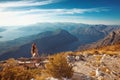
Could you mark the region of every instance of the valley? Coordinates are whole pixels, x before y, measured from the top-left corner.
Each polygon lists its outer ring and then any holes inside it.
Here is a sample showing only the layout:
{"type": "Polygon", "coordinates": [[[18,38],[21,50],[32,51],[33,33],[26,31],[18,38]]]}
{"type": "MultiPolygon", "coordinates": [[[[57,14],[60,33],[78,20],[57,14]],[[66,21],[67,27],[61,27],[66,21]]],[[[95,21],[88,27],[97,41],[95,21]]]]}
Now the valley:
{"type": "Polygon", "coordinates": [[[1,40],[6,38],[4,37],[7,36],[7,38],[5,39],[9,38],[8,41],[1,41],[0,44],[0,59],[7,59],[11,56],[15,57],[13,58],[24,57],[30,57],[30,55],[28,54],[30,50],[30,47],[34,41],[37,45],[39,48],[40,55],[41,54],[53,54],[58,52],[71,51],[82,50],[92,48],[96,48],[100,46],[103,46],[112,44],[119,40],[119,32],[120,26],[106,25],[91,25],[85,24],[67,23],[38,23],[40,24],[31,25],[31,27],[24,27],[16,29],[12,29],[11,32],[8,31],[8,32],[3,32],[4,34],[1,33],[2,37],[1,40]],[[7,35],[8,33],[9,32],[11,34],[8,35],[7,35]],[[9,39],[13,39],[14,40],[9,40],[9,39]],[[2,56],[6,56],[6,58],[4,57],[2,56]],[[111,42],[109,41],[112,40],[111,42]],[[8,36],[10,35],[12,36],[8,36]],[[13,35],[14,34],[16,35],[13,35]],[[16,37],[13,37],[14,36],[16,37]],[[113,39],[114,38],[116,39],[113,39]],[[10,55],[7,55],[8,54],[10,55]]]}

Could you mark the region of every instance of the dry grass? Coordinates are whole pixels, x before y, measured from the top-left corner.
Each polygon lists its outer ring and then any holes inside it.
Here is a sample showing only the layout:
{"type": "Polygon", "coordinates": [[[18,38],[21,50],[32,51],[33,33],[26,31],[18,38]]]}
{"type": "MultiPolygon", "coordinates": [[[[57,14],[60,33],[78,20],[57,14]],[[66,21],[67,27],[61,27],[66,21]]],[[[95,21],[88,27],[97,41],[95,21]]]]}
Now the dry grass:
{"type": "Polygon", "coordinates": [[[82,54],[80,53],[87,54],[92,54],[90,55],[95,54],[105,54],[112,55],[116,55],[120,54],[120,44],[115,44],[113,45],[105,46],[100,48],[94,49],[90,49],[79,52],[76,52],[76,54],[82,54]]]}
{"type": "Polygon", "coordinates": [[[108,46],[106,46],[98,49],[101,49],[99,50],[110,51],[120,51],[120,44],[116,44],[108,46]]]}
{"type": "Polygon", "coordinates": [[[101,72],[102,71],[106,73],[110,74],[111,71],[110,70],[108,67],[105,66],[101,68],[101,72]]]}
{"type": "Polygon", "coordinates": [[[93,71],[89,73],[89,75],[94,77],[95,75],[96,77],[96,73],[97,72],[93,71]]]}

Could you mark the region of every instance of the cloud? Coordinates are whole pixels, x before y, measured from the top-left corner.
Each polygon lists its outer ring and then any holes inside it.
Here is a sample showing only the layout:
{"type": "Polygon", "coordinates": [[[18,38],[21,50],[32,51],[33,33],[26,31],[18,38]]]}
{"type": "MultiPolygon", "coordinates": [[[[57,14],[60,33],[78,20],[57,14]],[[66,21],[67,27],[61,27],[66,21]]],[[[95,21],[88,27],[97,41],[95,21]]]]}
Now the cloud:
{"type": "Polygon", "coordinates": [[[76,16],[76,14],[81,14],[88,13],[97,12],[106,11],[109,9],[105,8],[97,8],[83,9],[79,9],[76,8],[72,9],[35,9],[25,10],[19,11],[15,11],[7,10],[9,11],[3,10],[1,10],[0,13],[0,25],[10,26],[17,25],[27,25],[34,24],[40,22],[59,22],[63,21],[61,22],[65,21],[70,22],[72,21],[75,22],[79,21],[79,20],[84,17],[81,16],[76,16]]]}
{"type": "Polygon", "coordinates": [[[15,10],[17,11],[13,11],[5,10],[5,11],[1,9],[1,11],[0,9],[1,14],[17,14],[15,15],[20,14],[36,14],[47,15],[52,14],[50,15],[54,14],[53,15],[68,14],[72,14],[70,15],[75,14],[83,14],[87,12],[99,12],[108,11],[111,9],[105,8],[97,8],[83,9],[79,9],[75,8],[73,9],[37,9],[23,10],[19,11],[15,10]]]}
{"type": "Polygon", "coordinates": [[[61,0],[22,0],[18,1],[14,1],[0,2],[0,25],[3,26],[9,26],[24,25],[28,25],[37,23],[42,22],[78,22],[85,17],[81,16],[80,15],[85,13],[90,13],[97,12],[95,13],[99,12],[108,11],[111,9],[107,8],[103,8],[105,7],[99,8],[95,8],[81,9],[77,8],[69,9],[43,9],[36,7],[33,9],[28,9],[24,7],[28,7],[39,6],[46,5],[59,2],[59,1],[63,1],[61,0]],[[79,15],[78,17],[77,15],[76,17],[76,14],[80,14],[79,15]],[[17,9],[20,8],[21,10],[17,9]]]}
{"type": "Polygon", "coordinates": [[[38,0],[40,1],[32,0],[24,0],[20,1],[16,1],[2,2],[0,4],[0,8],[9,8],[20,7],[24,7],[37,6],[45,5],[55,3],[60,1],[58,0],[38,0]]]}

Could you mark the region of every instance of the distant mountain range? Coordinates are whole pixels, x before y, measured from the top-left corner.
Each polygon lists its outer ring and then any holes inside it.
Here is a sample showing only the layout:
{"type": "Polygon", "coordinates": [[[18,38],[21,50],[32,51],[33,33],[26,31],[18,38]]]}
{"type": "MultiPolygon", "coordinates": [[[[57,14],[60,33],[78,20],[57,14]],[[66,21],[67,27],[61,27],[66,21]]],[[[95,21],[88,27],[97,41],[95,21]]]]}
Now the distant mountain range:
{"type": "Polygon", "coordinates": [[[103,38],[107,35],[112,31],[119,29],[120,27],[119,25],[91,25],[85,24],[69,23],[40,23],[26,27],[24,27],[17,29],[20,31],[32,33],[39,33],[49,31],[54,31],[58,29],[63,29],[67,31],[73,35],[80,39],[82,44],[87,44],[89,43],[98,41],[98,40],[103,38]],[[90,39],[91,38],[93,39],[90,39]]]}
{"type": "MultiPolygon", "coordinates": [[[[3,42],[0,42],[0,60],[6,59],[12,57],[16,58],[21,57],[29,57],[31,56],[30,53],[32,43],[34,42],[37,44],[39,51],[40,54],[46,53],[47,54],[51,54],[63,51],[70,51],[81,50],[91,48],[96,48],[98,47],[107,45],[112,44],[118,41],[119,41],[119,32],[120,26],[118,25],[89,25],[85,24],[67,23],[38,23],[40,24],[33,25],[26,27],[22,27],[18,29],[14,29],[17,30],[21,33],[27,35],[27,36],[20,37],[16,39],[3,42]]],[[[4,38],[4,35],[3,36],[4,38]]]]}
{"type": "Polygon", "coordinates": [[[64,30],[57,30],[53,32],[52,31],[48,32],[45,32],[41,34],[45,36],[42,36],[22,46],[15,48],[14,49],[7,52],[6,52],[0,56],[0,59],[6,59],[12,57],[16,58],[21,57],[29,57],[31,56],[30,53],[32,43],[34,42],[36,43],[40,53],[48,53],[46,54],[50,53],[49,54],[63,51],[67,51],[66,48],[63,47],[69,44],[73,44],[72,43],[78,40],[75,36],[72,35],[68,32],[64,30]]]}

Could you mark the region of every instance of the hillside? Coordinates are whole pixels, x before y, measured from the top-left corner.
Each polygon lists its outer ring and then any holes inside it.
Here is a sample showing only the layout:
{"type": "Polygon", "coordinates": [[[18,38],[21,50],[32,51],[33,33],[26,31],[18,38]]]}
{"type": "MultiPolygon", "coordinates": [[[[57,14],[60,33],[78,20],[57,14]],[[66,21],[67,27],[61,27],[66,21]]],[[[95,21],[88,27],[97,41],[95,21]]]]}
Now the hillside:
{"type": "MultiPolygon", "coordinates": [[[[96,50],[103,52],[101,51],[106,52],[110,52],[108,53],[112,52],[110,53],[114,52],[113,53],[115,52],[120,52],[120,43],[115,43],[117,44],[107,46],[101,47],[96,50]]],[[[118,54],[119,54],[120,53],[118,53],[118,54]]]]}
{"type": "Polygon", "coordinates": [[[109,45],[115,44],[120,42],[120,29],[113,31],[104,38],[98,41],[91,44],[89,44],[79,47],[78,51],[79,50],[81,49],[85,48],[83,49],[96,48],[103,47],[109,45]]]}
{"type": "MultiPolygon", "coordinates": [[[[3,54],[11,52],[15,54],[16,49],[18,50],[23,46],[29,44],[30,47],[33,42],[37,42],[40,50],[40,53],[54,53],[62,51],[68,51],[83,50],[89,48],[97,48],[99,46],[103,45],[103,41],[104,43],[104,45],[110,45],[108,44],[109,42],[107,37],[110,33],[112,35],[113,33],[111,32],[120,29],[120,26],[114,25],[90,25],[86,24],[68,23],[38,23],[40,24],[35,24],[30,26],[22,27],[18,29],[12,30],[12,32],[5,33],[8,40],[9,41],[4,41],[0,42],[0,54],[3,54]],[[61,36],[59,37],[55,36],[52,35],[59,33],[60,31],[58,30],[63,30],[67,32],[71,35],[77,38],[77,40],[75,41],[71,39],[69,37],[69,41],[65,41],[61,41],[62,38],[61,36]],[[56,47],[56,44],[58,44],[60,47],[60,44],[64,46],[61,48],[56,47]],[[14,36],[18,37],[18,38],[11,40],[8,39],[13,38],[13,36],[14,36]],[[56,42],[55,41],[60,41],[60,42],[56,43],[56,42]],[[51,40],[52,38],[55,39],[56,40],[51,40]],[[19,36],[23,35],[23,37],[21,37],[19,36]],[[7,34],[10,33],[10,35],[7,34]],[[38,41],[41,40],[41,42],[38,41]],[[70,40],[72,41],[70,42],[69,42],[70,40]],[[62,42],[63,42],[65,43],[61,43],[62,42]],[[55,46],[56,48],[54,49],[55,46]],[[12,36],[10,36],[11,34],[12,36]],[[51,38],[49,37],[53,37],[51,38]],[[55,38],[53,38],[54,36],[55,38]],[[104,42],[103,40],[104,38],[104,42]],[[64,45],[62,44],[66,44],[64,45]],[[48,38],[45,38],[46,37],[48,38]]],[[[1,38],[1,39],[5,38],[3,34],[1,34],[3,38],[1,38]]],[[[61,35],[63,36],[68,36],[66,35],[61,35]]],[[[30,51],[29,49],[27,52],[30,51]]],[[[115,39],[114,41],[116,42],[115,39]]],[[[116,40],[118,40],[117,38],[116,40]]],[[[22,50],[24,50],[23,48],[22,50]]]]}
{"type": "MultiPolygon", "coordinates": [[[[3,74],[3,73],[6,74],[11,71],[15,72],[14,73],[13,75],[16,75],[16,77],[20,77],[19,76],[15,74],[19,74],[17,70],[19,70],[23,72],[27,71],[32,72],[33,76],[40,75],[36,77],[39,79],[37,80],[44,80],[51,77],[51,76],[49,77],[46,71],[40,71],[42,70],[46,70],[50,71],[50,75],[52,74],[61,76],[64,72],[67,72],[66,75],[71,77],[71,80],[118,80],[120,79],[119,74],[120,76],[120,53],[120,43],[115,44],[110,46],[107,46],[96,49],[91,49],[82,51],[74,52],[65,52],[57,53],[53,55],[48,56],[49,58],[47,62],[47,63],[44,64],[45,67],[43,68],[42,69],[40,64],[39,66],[34,68],[34,69],[27,65],[28,63],[22,63],[24,64],[19,63],[19,61],[24,60],[24,62],[27,60],[26,62],[30,60],[34,61],[33,60],[33,58],[19,58],[15,60],[13,58],[3,61],[0,62],[0,65],[4,65],[4,66],[0,66],[4,68],[0,73],[3,74]],[[9,64],[13,66],[8,68],[5,67],[3,67],[8,65],[9,64]],[[71,74],[70,76],[70,73],[73,73],[73,75],[71,74]],[[25,68],[28,67],[29,67],[29,69],[25,68]],[[42,74],[46,74],[47,75],[42,75],[42,74]],[[71,64],[68,66],[66,65],[71,64]],[[52,68],[50,67],[51,65],[52,67],[52,68]],[[74,67],[71,67],[72,66],[74,67]],[[53,71],[55,72],[52,72],[53,71]]],[[[41,59],[40,60],[40,62],[45,62],[43,61],[45,60],[41,61],[41,59]]],[[[59,79],[55,78],[56,80],[58,80],[59,79]]],[[[25,74],[27,73],[23,73],[21,74],[25,74]]],[[[39,59],[40,58],[37,58],[35,59],[39,59]]],[[[10,75],[11,77],[11,74],[7,74],[10,75]]],[[[36,63],[36,61],[33,62],[36,63]]],[[[52,78],[52,80],[54,79],[54,78],[52,78]]],[[[41,58],[43,57],[39,57],[41,58]]],[[[36,78],[35,76],[34,78],[36,78]]],[[[63,78],[62,80],[64,80],[63,78]]],[[[38,64],[38,61],[37,62],[38,64]]]]}
{"type": "Polygon", "coordinates": [[[120,43],[116,43],[116,44],[108,46],[106,46],[96,49],[90,49],[81,51],[73,52],[66,52],[63,54],[71,54],[74,56],[70,59],[73,66],[74,64],[73,70],[74,68],[74,72],[73,79],[78,80],[85,80],[83,79],[88,80],[118,80],[120,79],[119,74],[120,76],[120,63],[119,65],[120,61],[120,43]]]}
{"type": "Polygon", "coordinates": [[[48,32],[47,33],[48,34],[50,35],[46,35],[46,33],[43,33],[42,33],[44,36],[36,39],[28,43],[21,46],[15,47],[13,50],[6,52],[0,56],[0,59],[6,59],[11,57],[15,58],[22,57],[29,57],[31,56],[30,52],[32,43],[34,42],[36,43],[39,50],[40,54],[42,53],[46,53],[50,54],[52,53],[64,51],[69,51],[65,48],[62,48],[65,46],[69,44],[73,44],[72,43],[77,41],[78,39],[72,35],[68,32],[64,30],[56,30],[58,31],[48,32]]]}
{"type": "Polygon", "coordinates": [[[0,44],[0,54],[7,52],[11,50],[14,50],[16,48],[31,42],[34,40],[38,39],[39,37],[39,39],[44,37],[48,37],[46,36],[52,35],[52,31],[48,31],[34,35],[23,37],[22,37],[12,40],[4,42],[0,42],[1,46],[0,44]]]}
{"type": "Polygon", "coordinates": [[[114,43],[120,42],[120,29],[112,32],[106,37],[102,40],[100,40],[97,44],[97,46],[102,46],[116,44],[114,43]]]}

